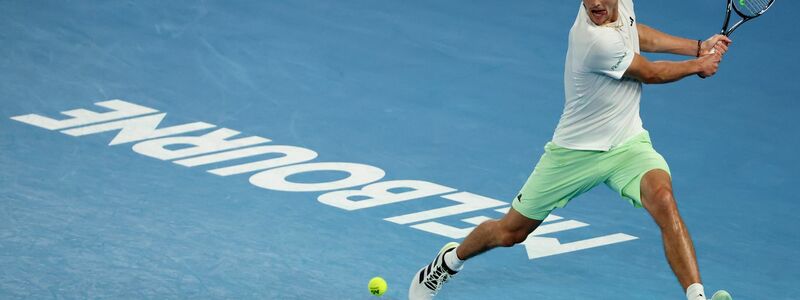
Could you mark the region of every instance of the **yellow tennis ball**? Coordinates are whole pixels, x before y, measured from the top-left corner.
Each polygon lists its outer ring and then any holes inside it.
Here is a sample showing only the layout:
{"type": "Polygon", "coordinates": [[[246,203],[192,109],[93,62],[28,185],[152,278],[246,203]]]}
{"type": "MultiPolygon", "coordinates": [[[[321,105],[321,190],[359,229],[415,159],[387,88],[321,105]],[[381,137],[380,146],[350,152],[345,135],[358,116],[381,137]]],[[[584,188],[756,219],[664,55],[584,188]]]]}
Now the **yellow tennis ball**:
{"type": "Polygon", "coordinates": [[[373,277],[369,282],[368,287],[371,294],[377,296],[382,296],[387,290],[387,284],[385,280],[383,278],[379,277],[373,277]]]}
{"type": "Polygon", "coordinates": [[[712,300],[732,300],[732,298],[730,294],[726,291],[724,290],[719,290],[712,296],[712,300]]]}

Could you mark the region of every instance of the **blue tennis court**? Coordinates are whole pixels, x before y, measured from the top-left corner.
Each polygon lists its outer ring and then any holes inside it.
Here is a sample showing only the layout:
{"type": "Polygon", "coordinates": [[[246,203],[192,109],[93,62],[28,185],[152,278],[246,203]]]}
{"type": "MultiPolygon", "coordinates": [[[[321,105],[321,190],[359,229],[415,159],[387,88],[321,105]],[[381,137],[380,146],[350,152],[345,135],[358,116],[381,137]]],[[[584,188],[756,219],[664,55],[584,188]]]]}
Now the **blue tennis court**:
{"type": "MultiPolygon", "coordinates": [[[[0,299],[373,299],[366,288],[370,277],[383,276],[389,287],[384,299],[405,299],[411,276],[447,242],[461,240],[478,223],[503,216],[550,139],[564,105],[563,72],[568,33],[580,1],[328,1],[199,1],[0,1],[0,267],[0,299]]],[[[644,86],[641,115],[657,149],[670,163],[678,205],[693,237],[706,290],[728,289],[736,299],[797,299],[800,293],[798,213],[798,122],[800,86],[796,82],[798,33],[793,21],[800,2],[780,0],[765,16],[738,29],[718,75],[709,79],[689,78],[673,84],[644,86]]],[[[633,208],[610,189],[600,186],[557,211],[523,245],[495,250],[470,261],[436,299],[685,299],[664,257],[659,230],[645,210],[633,208]]],[[[720,30],[725,1],[635,1],[639,21],[674,35],[703,39],[720,30]]],[[[652,59],[680,59],[671,55],[647,55],[652,59]]]]}

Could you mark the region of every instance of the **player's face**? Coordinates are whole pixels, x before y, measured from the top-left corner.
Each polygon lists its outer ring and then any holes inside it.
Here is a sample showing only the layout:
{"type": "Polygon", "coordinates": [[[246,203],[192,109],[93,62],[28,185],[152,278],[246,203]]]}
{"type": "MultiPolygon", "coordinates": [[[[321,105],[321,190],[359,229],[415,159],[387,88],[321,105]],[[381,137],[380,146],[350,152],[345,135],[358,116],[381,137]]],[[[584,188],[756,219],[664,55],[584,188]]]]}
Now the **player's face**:
{"type": "Polygon", "coordinates": [[[618,11],[618,0],[582,0],[585,8],[591,20],[597,25],[602,25],[617,21],[618,11]]]}

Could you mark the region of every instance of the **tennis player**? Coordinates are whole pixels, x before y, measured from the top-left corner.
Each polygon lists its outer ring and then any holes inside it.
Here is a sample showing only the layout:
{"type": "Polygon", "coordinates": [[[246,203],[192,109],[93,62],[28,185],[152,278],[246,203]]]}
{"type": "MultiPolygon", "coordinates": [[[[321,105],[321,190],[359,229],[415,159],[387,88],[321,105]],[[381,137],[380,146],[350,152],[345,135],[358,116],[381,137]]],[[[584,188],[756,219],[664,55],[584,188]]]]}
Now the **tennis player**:
{"type": "Polygon", "coordinates": [[[664,159],[652,146],[648,132],[643,128],[639,113],[642,84],[669,83],[690,76],[710,77],[717,72],[719,64],[731,41],[723,35],[716,35],[704,41],[686,39],[666,34],[637,22],[632,0],[582,0],[577,17],[570,31],[564,78],[566,100],[565,107],[551,142],[546,144],[544,153],[503,219],[486,221],[473,230],[460,245],[453,243],[446,244],[433,261],[414,274],[409,291],[409,299],[432,299],[447,280],[462,269],[464,261],[498,246],[509,247],[524,241],[554,209],[564,207],[570,200],[604,182],[635,207],[644,207],[660,228],[667,260],[689,300],[706,299],[691,238],[677,208],[672,190],[670,170],[664,159]],[[678,54],[693,57],[684,61],[651,61],[640,55],[640,51],[678,54]]]}

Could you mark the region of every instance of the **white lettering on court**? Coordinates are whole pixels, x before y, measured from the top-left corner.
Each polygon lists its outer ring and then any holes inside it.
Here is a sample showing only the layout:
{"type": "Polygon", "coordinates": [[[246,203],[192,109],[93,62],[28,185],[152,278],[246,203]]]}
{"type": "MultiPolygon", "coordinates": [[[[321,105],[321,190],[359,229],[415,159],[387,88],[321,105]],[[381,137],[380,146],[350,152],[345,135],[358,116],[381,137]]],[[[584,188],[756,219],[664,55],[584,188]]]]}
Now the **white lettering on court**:
{"type": "MultiPolygon", "coordinates": [[[[508,203],[446,186],[421,180],[402,180],[380,181],[385,175],[385,170],[365,164],[341,162],[310,162],[319,156],[314,150],[288,145],[260,145],[272,140],[257,136],[235,138],[240,132],[225,127],[200,135],[182,135],[187,133],[216,128],[213,124],[198,122],[159,128],[166,114],[151,108],[116,99],[94,103],[109,110],[101,113],[83,109],[77,109],[60,112],[72,118],[55,119],[35,114],[12,116],[13,120],[50,130],[60,130],[65,134],[77,137],[112,131],[119,131],[108,146],[137,142],[132,148],[136,153],[188,167],[195,167],[268,154],[273,157],[257,161],[219,167],[205,171],[220,176],[226,176],[257,172],[249,177],[249,182],[259,188],[287,192],[325,192],[316,198],[321,203],[347,211],[367,209],[409,201],[421,201],[433,199],[438,203],[444,200],[453,203],[446,206],[384,218],[390,222],[452,239],[463,239],[479,224],[492,218],[479,213],[505,214],[509,211],[508,203]],[[306,182],[291,181],[290,176],[315,172],[334,172],[347,174],[344,178],[306,182]],[[458,219],[471,226],[459,227],[446,224],[442,219],[467,214],[474,216],[458,219]]],[[[634,236],[617,233],[562,244],[557,238],[542,236],[587,227],[589,224],[551,214],[522,244],[530,260],[635,240],[634,236]]]]}

